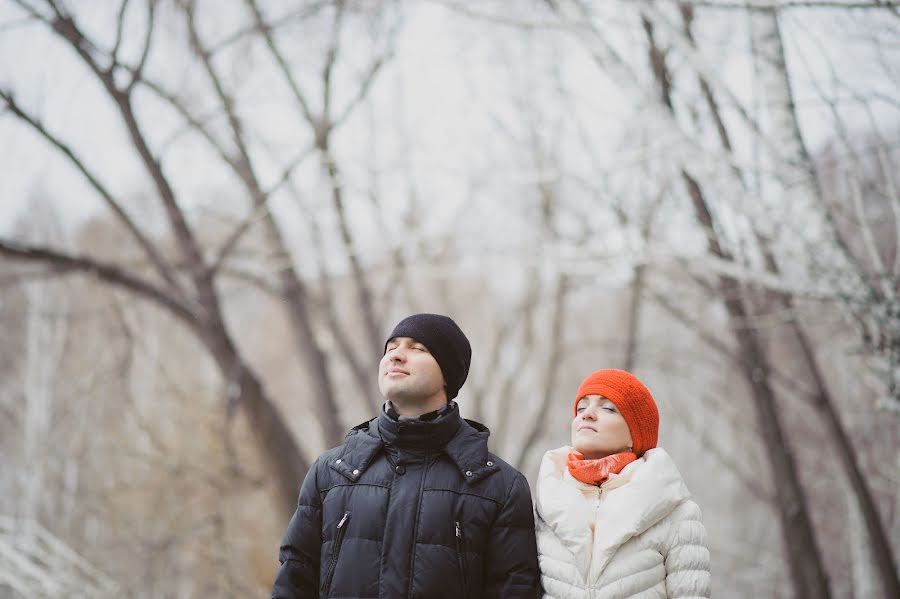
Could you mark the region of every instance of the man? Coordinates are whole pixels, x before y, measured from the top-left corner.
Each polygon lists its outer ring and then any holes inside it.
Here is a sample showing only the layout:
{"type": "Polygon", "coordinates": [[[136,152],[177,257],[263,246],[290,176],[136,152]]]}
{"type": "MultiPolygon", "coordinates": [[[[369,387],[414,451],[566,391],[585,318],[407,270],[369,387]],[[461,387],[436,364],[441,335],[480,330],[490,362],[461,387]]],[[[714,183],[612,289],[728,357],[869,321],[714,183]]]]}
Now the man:
{"type": "Polygon", "coordinates": [[[462,419],[454,399],[467,376],[471,355],[469,341],[454,321],[444,315],[416,314],[401,321],[388,337],[379,367],[378,384],[386,402],[377,418],[351,429],[341,446],[324,452],[311,468],[301,488],[298,507],[286,531],[279,556],[282,565],[274,583],[273,599],[292,599],[322,597],[402,599],[539,598],[540,588],[530,490],[522,474],[487,451],[488,430],[483,425],[462,419]]]}

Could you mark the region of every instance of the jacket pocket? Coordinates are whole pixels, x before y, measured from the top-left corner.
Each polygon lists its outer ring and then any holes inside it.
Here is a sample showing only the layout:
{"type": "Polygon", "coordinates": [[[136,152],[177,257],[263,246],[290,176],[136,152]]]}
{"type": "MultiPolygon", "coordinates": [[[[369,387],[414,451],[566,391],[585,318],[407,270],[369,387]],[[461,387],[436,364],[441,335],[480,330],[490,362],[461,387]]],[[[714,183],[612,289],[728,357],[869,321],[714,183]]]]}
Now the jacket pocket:
{"type": "Polygon", "coordinates": [[[322,590],[322,596],[327,598],[331,585],[346,529],[346,525],[350,518],[351,514],[348,510],[343,516],[337,525],[337,530],[330,562],[326,573],[322,590]]]}
{"type": "Polygon", "coordinates": [[[465,540],[462,527],[458,521],[455,522],[455,540],[458,566],[463,593],[463,599],[468,599],[470,595],[468,587],[467,572],[467,567],[465,553],[465,540]]]}

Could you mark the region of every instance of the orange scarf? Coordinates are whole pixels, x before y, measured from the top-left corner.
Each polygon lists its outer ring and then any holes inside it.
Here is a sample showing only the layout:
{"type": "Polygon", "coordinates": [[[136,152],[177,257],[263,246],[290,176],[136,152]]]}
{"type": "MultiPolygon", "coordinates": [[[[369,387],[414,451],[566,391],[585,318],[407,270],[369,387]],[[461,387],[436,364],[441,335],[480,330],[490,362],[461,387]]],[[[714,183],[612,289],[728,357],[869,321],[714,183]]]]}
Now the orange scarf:
{"type": "Polygon", "coordinates": [[[637,459],[637,454],[629,452],[623,452],[614,454],[598,459],[585,459],[584,455],[574,450],[568,454],[567,464],[570,474],[576,479],[587,484],[599,485],[606,481],[611,473],[619,474],[625,466],[637,459]]]}

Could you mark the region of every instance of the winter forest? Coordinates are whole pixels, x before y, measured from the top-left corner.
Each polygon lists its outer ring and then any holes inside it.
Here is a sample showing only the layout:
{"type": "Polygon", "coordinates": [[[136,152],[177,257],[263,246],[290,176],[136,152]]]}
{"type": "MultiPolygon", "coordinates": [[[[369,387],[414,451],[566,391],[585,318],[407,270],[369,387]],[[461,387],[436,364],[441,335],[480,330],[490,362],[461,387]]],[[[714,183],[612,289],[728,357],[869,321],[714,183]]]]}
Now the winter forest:
{"type": "Polygon", "coordinates": [[[661,412],[660,444],[673,456],[701,508],[709,535],[714,596],[732,598],[900,597],[900,3],[881,0],[1,0],[0,22],[0,597],[266,598],[278,565],[278,546],[309,464],[382,405],[375,376],[386,335],[397,319],[421,311],[452,315],[473,342],[472,368],[458,399],[463,415],[491,428],[491,449],[534,480],[543,451],[568,443],[573,394],[584,375],[605,366],[632,370],[651,387],[661,412]]]}

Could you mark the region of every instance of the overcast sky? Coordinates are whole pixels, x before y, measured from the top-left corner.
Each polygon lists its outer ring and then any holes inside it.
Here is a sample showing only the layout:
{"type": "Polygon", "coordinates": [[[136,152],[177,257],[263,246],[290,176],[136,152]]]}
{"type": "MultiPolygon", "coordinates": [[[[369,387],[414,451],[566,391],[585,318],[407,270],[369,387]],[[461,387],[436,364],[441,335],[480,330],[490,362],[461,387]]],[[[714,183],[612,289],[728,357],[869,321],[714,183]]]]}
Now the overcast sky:
{"type": "MultiPolygon", "coordinates": [[[[441,154],[478,152],[476,147],[463,147],[479,136],[466,128],[483,127],[487,114],[472,114],[474,89],[482,105],[502,116],[501,98],[509,93],[505,80],[497,78],[491,56],[497,40],[466,34],[468,22],[473,31],[484,32],[484,24],[475,24],[435,3],[424,3],[413,10],[404,27],[395,62],[398,68],[385,71],[373,95],[392,96],[400,80],[403,109],[409,113],[406,122],[416,126],[416,139],[428,149],[417,153],[416,160],[436,162],[430,172],[445,179],[440,185],[453,187],[453,168],[466,168],[441,154]]],[[[85,162],[102,173],[112,191],[125,198],[153,188],[127,140],[120,119],[110,119],[110,104],[93,77],[55,37],[39,24],[20,24],[21,11],[7,0],[0,1],[0,55],[15,58],[0,63],[0,85],[15,90],[19,99],[76,148],[85,162]]],[[[803,11],[791,11],[784,19],[797,102],[810,146],[814,151],[833,130],[820,91],[838,98],[850,125],[863,131],[873,119],[880,123],[882,131],[898,136],[898,109],[888,103],[876,104],[874,115],[855,107],[854,94],[878,93],[897,98],[897,80],[885,81],[883,65],[875,64],[874,45],[860,37],[867,29],[865,13],[848,20],[843,12],[831,15],[818,12],[813,20],[803,11]]],[[[47,143],[10,114],[0,115],[0,194],[4,200],[0,216],[0,233],[12,235],[15,224],[27,218],[36,198],[48,198],[62,223],[73,225],[106,208],[71,165],[49,149],[47,143]]],[[[183,144],[178,161],[166,160],[164,167],[186,186],[181,201],[208,197],[209,189],[232,184],[227,174],[216,164],[183,144]]],[[[753,95],[752,64],[738,52],[723,52],[726,61],[716,66],[739,98],[753,95]]],[[[608,115],[615,115],[624,98],[610,90],[605,91],[593,65],[573,58],[567,67],[572,81],[582,80],[592,95],[606,97],[608,115]]],[[[99,31],[112,30],[114,13],[95,3],[88,26],[99,31]]],[[[277,105],[262,107],[273,131],[296,118],[277,105]]],[[[366,130],[359,126],[349,134],[365,146],[366,130]]],[[[160,111],[159,122],[175,123],[160,111]]],[[[385,123],[400,122],[386,112],[385,123]]],[[[889,51],[897,40],[884,39],[889,51]]],[[[510,32],[497,26],[498,37],[510,32]]],[[[738,26],[731,27],[736,34],[744,30],[738,26]]],[[[165,47],[153,52],[165,56],[165,47]]],[[[155,122],[156,114],[142,122],[155,122]]]]}

